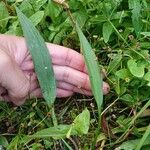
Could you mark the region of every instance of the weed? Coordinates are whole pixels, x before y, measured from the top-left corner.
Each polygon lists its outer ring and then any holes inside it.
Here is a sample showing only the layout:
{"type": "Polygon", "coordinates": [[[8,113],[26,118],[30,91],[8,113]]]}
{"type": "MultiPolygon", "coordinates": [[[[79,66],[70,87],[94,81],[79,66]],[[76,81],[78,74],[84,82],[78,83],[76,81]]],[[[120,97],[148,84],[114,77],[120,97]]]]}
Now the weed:
{"type": "MultiPolygon", "coordinates": [[[[62,100],[57,99],[55,107],[56,115],[58,121],[60,125],[57,127],[52,127],[51,116],[46,102],[34,99],[27,102],[21,107],[15,108],[3,102],[0,103],[0,122],[1,126],[0,133],[0,144],[9,149],[86,149],[129,149],[150,149],[149,122],[149,103],[150,91],[149,93],[150,79],[150,70],[149,66],[150,60],[149,52],[150,46],[150,2],[147,0],[86,0],[68,0],[67,2],[72,16],[76,19],[84,34],[87,38],[97,57],[100,66],[106,70],[106,81],[110,83],[111,89],[110,93],[104,97],[103,103],[102,124],[102,128],[95,141],[95,135],[98,124],[98,111],[97,106],[93,99],[80,95],[76,95],[67,100],[62,105],[62,100]],[[90,127],[87,134],[88,125],[86,121],[82,124],[83,129],[81,132],[75,122],[81,122],[80,119],[81,116],[90,122],[90,127]],[[85,117],[89,117],[87,109],[90,111],[90,119],[85,117]],[[48,136],[47,138],[43,137],[48,136]]],[[[19,35],[23,35],[23,33],[15,12],[15,5],[29,18],[39,31],[45,41],[46,41],[70,47],[76,50],[80,50],[80,45],[77,33],[74,27],[72,27],[72,23],[65,8],[51,0],[28,0],[22,1],[9,0],[0,2],[0,17],[0,33],[19,35]]]]}

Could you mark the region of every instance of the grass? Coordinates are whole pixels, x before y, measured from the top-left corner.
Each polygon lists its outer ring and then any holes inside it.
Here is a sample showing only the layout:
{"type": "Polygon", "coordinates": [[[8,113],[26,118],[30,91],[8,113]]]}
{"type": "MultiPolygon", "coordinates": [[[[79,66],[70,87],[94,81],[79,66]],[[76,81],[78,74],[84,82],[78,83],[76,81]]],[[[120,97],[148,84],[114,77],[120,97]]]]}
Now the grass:
{"type": "MultiPolygon", "coordinates": [[[[98,120],[98,109],[93,97],[86,97],[83,95],[75,95],[69,98],[63,99],[57,99],[55,103],[55,108],[57,120],[60,125],[70,125],[72,126],[78,115],[86,108],[90,111],[90,128],[87,134],[81,134],[80,131],[71,135],[66,138],[62,137],[57,139],[49,136],[48,138],[38,138],[32,139],[28,142],[29,138],[28,135],[34,135],[37,131],[41,131],[52,126],[51,117],[47,104],[42,100],[33,99],[28,101],[22,107],[14,107],[10,104],[4,102],[0,102],[0,144],[9,149],[29,149],[33,150],[40,149],[100,149],[108,149],[112,150],[117,149],[140,149],[144,150],[150,148],[149,123],[150,110],[149,105],[149,88],[150,82],[149,65],[150,19],[150,2],[147,0],[101,0],[103,1],[95,0],[80,1],[78,0],[68,0],[70,11],[72,15],[78,22],[89,42],[98,59],[99,65],[106,70],[106,76],[105,80],[110,84],[111,90],[109,94],[104,97],[103,111],[101,115],[102,119],[101,124],[102,128],[100,132],[97,132],[98,120]],[[139,143],[137,148],[137,143],[139,143]]],[[[5,12],[0,15],[0,33],[3,33],[19,35],[23,34],[15,12],[14,4],[33,22],[46,41],[70,47],[78,51],[80,47],[78,36],[72,25],[67,12],[63,7],[49,0],[30,0],[18,2],[6,0],[0,2],[0,11],[5,12]]],[[[58,134],[65,132],[66,126],[64,128],[60,127],[61,131],[56,129],[58,134]]],[[[74,132],[73,126],[70,131],[74,132]]],[[[77,130],[80,128],[76,126],[77,130]]]]}

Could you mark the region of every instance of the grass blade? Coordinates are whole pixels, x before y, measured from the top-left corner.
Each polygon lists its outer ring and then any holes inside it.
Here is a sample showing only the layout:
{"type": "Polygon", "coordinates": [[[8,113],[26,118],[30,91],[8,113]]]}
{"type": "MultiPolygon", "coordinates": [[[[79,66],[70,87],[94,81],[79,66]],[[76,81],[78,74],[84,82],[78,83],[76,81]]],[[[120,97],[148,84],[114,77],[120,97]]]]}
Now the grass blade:
{"type": "Polygon", "coordinates": [[[82,32],[79,26],[77,25],[79,24],[76,24],[76,28],[80,41],[82,51],[84,56],[88,71],[89,77],[90,75],[90,81],[92,89],[92,91],[93,93],[97,104],[99,116],[100,116],[101,112],[101,109],[103,101],[103,97],[102,82],[102,78],[98,64],[96,56],[94,52],[93,51],[91,46],[82,32]]]}
{"type": "MultiPolygon", "coordinates": [[[[124,142],[118,147],[115,149],[122,150],[135,150],[136,149],[137,143],[138,143],[142,140],[140,139],[136,139],[132,140],[128,140],[124,142]]],[[[147,137],[142,145],[142,146],[146,146],[150,145],[150,136],[147,136],[147,137]]]]}
{"type": "Polygon", "coordinates": [[[144,134],[142,138],[138,144],[135,150],[140,150],[142,147],[147,138],[150,134],[150,124],[147,128],[147,129],[144,134]]]}
{"type": "Polygon", "coordinates": [[[130,123],[130,124],[124,133],[117,139],[116,143],[123,139],[126,134],[127,134],[129,130],[135,122],[136,119],[147,109],[150,105],[150,100],[148,100],[148,101],[141,109],[132,120],[130,123]]]}
{"type": "Polygon", "coordinates": [[[17,14],[19,18],[23,31],[27,44],[29,50],[32,56],[33,62],[35,67],[35,71],[37,75],[39,82],[43,95],[44,98],[47,102],[50,107],[52,106],[55,100],[56,96],[56,83],[52,66],[52,62],[47,48],[43,39],[37,29],[35,28],[30,20],[16,7],[17,14]]]}

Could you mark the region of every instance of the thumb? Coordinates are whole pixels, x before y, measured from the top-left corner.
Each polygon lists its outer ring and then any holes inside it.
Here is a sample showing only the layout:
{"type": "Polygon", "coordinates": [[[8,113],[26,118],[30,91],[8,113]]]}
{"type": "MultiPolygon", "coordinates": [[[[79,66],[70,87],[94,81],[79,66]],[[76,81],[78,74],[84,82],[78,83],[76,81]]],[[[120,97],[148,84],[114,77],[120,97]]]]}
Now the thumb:
{"type": "Polygon", "coordinates": [[[1,95],[2,96],[4,100],[12,101],[14,104],[19,105],[23,104],[24,103],[27,96],[30,88],[29,81],[25,76],[24,74],[17,64],[11,57],[11,56],[4,51],[2,50],[0,50],[0,86],[4,87],[7,91],[7,94],[1,95]]]}

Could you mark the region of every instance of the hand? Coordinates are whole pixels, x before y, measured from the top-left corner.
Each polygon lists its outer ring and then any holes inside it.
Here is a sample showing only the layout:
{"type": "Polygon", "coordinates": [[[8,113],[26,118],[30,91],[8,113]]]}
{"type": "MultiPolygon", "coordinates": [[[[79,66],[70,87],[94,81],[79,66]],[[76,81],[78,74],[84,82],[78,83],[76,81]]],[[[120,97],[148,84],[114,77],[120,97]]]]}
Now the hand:
{"type": "MultiPolygon", "coordinates": [[[[32,97],[42,97],[42,95],[34,69],[34,67],[31,56],[27,48],[24,38],[14,36],[0,35],[0,99],[8,101],[12,101],[14,104],[19,105],[23,104],[27,98],[32,97]]],[[[57,97],[66,97],[71,96],[74,92],[81,93],[87,95],[92,95],[89,78],[85,65],[84,60],[82,55],[68,48],[48,43],[47,42],[47,46],[52,59],[53,67],[57,82],[57,97]]],[[[103,85],[103,93],[106,94],[109,92],[109,85],[104,82],[103,85]]]]}

